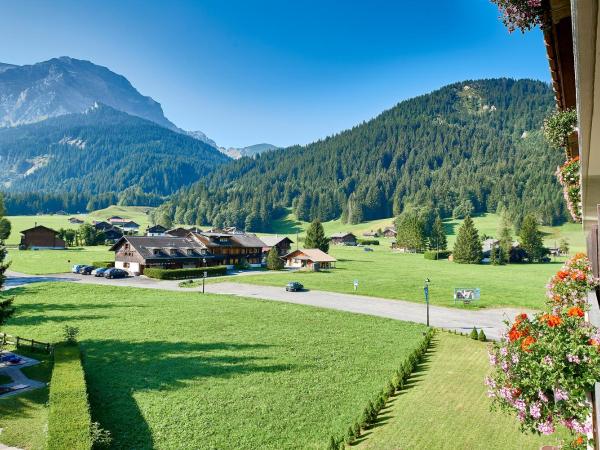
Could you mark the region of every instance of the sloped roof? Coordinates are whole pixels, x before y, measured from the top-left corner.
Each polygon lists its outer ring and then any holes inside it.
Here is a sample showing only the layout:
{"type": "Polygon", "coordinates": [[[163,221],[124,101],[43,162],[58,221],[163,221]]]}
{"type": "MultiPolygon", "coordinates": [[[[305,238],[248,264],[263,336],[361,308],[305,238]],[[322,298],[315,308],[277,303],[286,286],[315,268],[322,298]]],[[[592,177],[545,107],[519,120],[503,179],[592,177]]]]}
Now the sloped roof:
{"type": "Polygon", "coordinates": [[[209,258],[209,255],[202,255],[198,253],[191,255],[186,254],[186,249],[199,250],[203,249],[202,245],[192,239],[170,236],[124,236],[109,249],[116,252],[124,242],[128,242],[144,259],[156,259],[189,258],[209,258]],[[177,255],[170,254],[169,250],[174,250],[179,252],[177,255]],[[155,255],[153,250],[159,250],[164,253],[155,255]]]}
{"type": "Polygon", "coordinates": [[[281,242],[287,239],[290,243],[294,242],[286,236],[262,236],[260,237],[261,241],[265,244],[265,247],[272,247],[277,245],[281,242]]]}
{"type": "Polygon", "coordinates": [[[43,229],[51,232],[55,234],[56,236],[58,233],[58,231],[42,225],[38,225],[31,228],[24,230],[20,231],[21,234],[25,234],[25,233],[37,230],[39,230],[43,229]]]}
{"type": "Polygon", "coordinates": [[[331,235],[331,238],[343,238],[348,236],[352,236],[356,238],[356,237],[353,233],[349,232],[339,232],[331,235]]]}
{"type": "Polygon", "coordinates": [[[289,253],[284,257],[299,257],[306,256],[302,259],[310,260],[314,262],[336,262],[337,259],[319,249],[299,249],[289,253]]]}
{"type": "Polygon", "coordinates": [[[265,246],[265,243],[259,238],[255,235],[251,234],[234,234],[230,237],[233,242],[237,242],[240,246],[245,247],[251,247],[255,248],[259,247],[261,248],[265,246]]]}

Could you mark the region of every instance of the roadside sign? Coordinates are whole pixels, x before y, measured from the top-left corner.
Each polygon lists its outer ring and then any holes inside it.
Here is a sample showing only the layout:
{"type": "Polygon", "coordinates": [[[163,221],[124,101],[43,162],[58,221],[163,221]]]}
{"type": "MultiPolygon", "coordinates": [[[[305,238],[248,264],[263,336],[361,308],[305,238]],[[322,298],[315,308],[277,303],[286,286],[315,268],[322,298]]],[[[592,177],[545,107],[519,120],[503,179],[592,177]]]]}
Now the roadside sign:
{"type": "Polygon", "coordinates": [[[353,282],[354,290],[356,291],[359,285],[359,282],[356,278],[353,282]]]}
{"type": "Polygon", "coordinates": [[[207,276],[207,271],[204,271],[203,275],[205,279],[207,276]]]}

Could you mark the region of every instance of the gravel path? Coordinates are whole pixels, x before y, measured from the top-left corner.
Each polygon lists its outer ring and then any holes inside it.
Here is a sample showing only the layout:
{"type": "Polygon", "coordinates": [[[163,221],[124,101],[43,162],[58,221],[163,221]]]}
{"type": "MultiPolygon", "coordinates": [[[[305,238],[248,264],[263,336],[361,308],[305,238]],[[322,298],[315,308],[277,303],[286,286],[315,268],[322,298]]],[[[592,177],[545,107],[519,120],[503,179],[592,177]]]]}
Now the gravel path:
{"type": "MultiPolygon", "coordinates": [[[[426,306],[420,303],[314,290],[299,292],[286,292],[283,287],[261,286],[228,281],[206,285],[206,293],[223,294],[267,300],[307,305],[420,323],[426,323],[426,306]]],[[[498,340],[504,327],[503,320],[512,318],[524,310],[511,308],[491,308],[478,310],[432,306],[430,308],[430,324],[436,327],[467,332],[475,326],[484,330],[488,338],[498,340]]],[[[90,284],[133,287],[185,292],[200,292],[202,287],[190,288],[179,288],[179,281],[149,279],[143,276],[111,280],[100,277],[86,276],[74,274],[63,274],[36,276],[7,271],[7,289],[37,282],[72,282],[84,284],[90,284]]]]}

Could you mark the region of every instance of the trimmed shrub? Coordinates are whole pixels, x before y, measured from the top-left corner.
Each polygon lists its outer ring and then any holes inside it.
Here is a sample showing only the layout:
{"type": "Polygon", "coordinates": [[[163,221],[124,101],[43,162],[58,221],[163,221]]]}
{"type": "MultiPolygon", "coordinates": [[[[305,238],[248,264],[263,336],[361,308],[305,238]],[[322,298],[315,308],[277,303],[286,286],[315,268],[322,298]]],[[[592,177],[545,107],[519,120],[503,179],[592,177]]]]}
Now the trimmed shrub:
{"type": "Polygon", "coordinates": [[[84,373],[81,362],[79,347],[74,345],[69,346],[63,345],[57,345],[54,352],[54,366],[50,385],[49,402],[48,433],[48,450],[89,450],[92,446],[91,432],[92,426],[84,373]]]}
{"type": "Polygon", "coordinates": [[[483,330],[484,329],[480,329],[478,336],[478,340],[484,342],[488,341],[487,340],[487,338],[483,330]]]}
{"type": "Polygon", "coordinates": [[[365,245],[378,245],[381,243],[377,240],[373,239],[361,239],[357,240],[358,244],[365,245]]]}
{"type": "Polygon", "coordinates": [[[110,268],[114,267],[115,264],[114,261],[93,261],[91,265],[98,268],[110,268]]]}
{"type": "Polygon", "coordinates": [[[203,277],[203,273],[207,271],[207,276],[217,276],[224,275],[228,272],[226,266],[213,266],[213,267],[182,269],[172,269],[146,268],[144,271],[144,275],[153,278],[165,280],[173,280],[203,277]]]}
{"type": "Polygon", "coordinates": [[[474,340],[477,340],[478,338],[478,333],[476,328],[474,326],[470,334],[470,338],[474,340]]]}
{"type": "Polygon", "coordinates": [[[452,252],[447,250],[441,250],[439,251],[432,250],[424,252],[424,258],[430,260],[443,260],[448,259],[452,252]]]}

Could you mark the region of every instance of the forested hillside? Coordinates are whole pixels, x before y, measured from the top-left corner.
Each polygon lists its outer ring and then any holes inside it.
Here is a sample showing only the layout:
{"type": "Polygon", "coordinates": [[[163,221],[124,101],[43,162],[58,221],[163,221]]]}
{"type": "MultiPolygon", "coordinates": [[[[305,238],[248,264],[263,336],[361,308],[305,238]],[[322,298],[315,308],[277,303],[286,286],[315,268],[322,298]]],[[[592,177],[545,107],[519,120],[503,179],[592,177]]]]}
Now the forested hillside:
{"type": "Polygon", "coordinates": [[[565,221],[565,210],[554,172],[562,156],[546,146],[539,132],[543,119],[553,109],[554,101],[549,84],[531,80],[492,79],[457,83],[428,94],[402,102],[373,119],[346,131],[311,144],[266,152],[253,158],[243,158],[221,166],[198,183],[176,194],[156,212],[170,216],[178,222],[236,226],[257,231],[267,231],[271,221],[285,207],[292,206],[300,220],[342,218],[351,223],[396,215],[409,205],[437,207],[442,216],[463,215],[467,212],[495,211],[503,205],[517,224],[527,212],[534,212],[545,225],[565,221]]]}
{"type": "Polygon", "coordinates": [[[157,205],[166,196],[206,175],[220,164],[230,159],[209,145],[191,137],[169,130],[147,120],[132,116],[103,105],[98,105],[84,113],[65,115],[28,125],[0,129],[0,184],[6,192],[6,205],[11,214],[27,214],[59,211],[80,211],[100,208],[116,203],[143,205],[157,205]]]}

